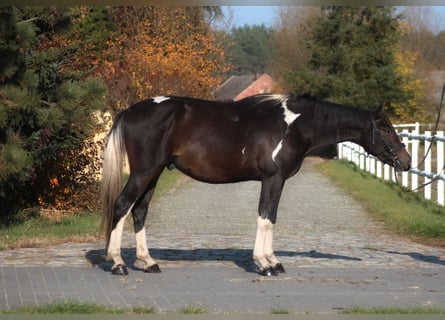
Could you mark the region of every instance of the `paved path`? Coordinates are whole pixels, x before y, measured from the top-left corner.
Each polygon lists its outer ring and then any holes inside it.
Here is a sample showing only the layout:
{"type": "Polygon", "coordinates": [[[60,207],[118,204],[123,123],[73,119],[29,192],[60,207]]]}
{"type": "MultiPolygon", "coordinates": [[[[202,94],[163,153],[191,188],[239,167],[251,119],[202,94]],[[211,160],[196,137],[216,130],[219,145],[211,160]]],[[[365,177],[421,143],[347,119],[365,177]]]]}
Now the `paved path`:
{"type": "Polygon", "coordinates": [[[332,186],[327,179],[314,171],[312,167],[318,159],[308,158],[299,174],[286,183],[280,205],[274,245],[276,254],[286,268],[288,273],[272,278],[257,277],[251,256],[256,229],[256,212],[260,183],[250,182],[228,185],[209,185],[189,180],[153,204],[148,221],[148,243],[152,256],[160,262],[163,274],[144,274],[135,260],[134,237],[130,227],[123,240],[123,255],[130,269],[130,277],[117,277],[110,274],[111,263],[102,261],[104,243],[68,244],[47,248],[20,249],[0,252],[0,309],[8,309],[31,304],[41,305],[53,301],[91,302],[121,308],[136,306],[152,307],[161,312],[173,311],[192,306],[199,306],[210,312],[268,312],[277,308],[295,312],[336,312],[344,308],[357,306],[364,307],[432,307],[445,309],[445,249],[421,245],[386,233],[380,224],[370,219],[359,204],[342,191],[332,186]]]}

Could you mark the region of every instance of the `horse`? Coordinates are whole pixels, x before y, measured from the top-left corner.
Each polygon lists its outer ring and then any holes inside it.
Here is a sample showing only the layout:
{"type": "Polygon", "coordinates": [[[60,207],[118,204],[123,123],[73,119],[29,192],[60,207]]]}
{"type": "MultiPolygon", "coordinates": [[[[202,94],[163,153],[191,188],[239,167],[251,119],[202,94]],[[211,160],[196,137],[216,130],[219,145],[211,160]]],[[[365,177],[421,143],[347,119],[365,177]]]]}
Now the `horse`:
{"type": "Polygon", "coordinates": [[[145,220],[148,212],[148,207],[160,175],[165,168],[175,168],[194,179],[211,184],[230,183],[252,180],[261,181],[257,223],[257,232],[252,256],[260,275],[269,276],[285,273],[285,269],[273,253],[273,228],[277,220],[277,208],[285,181],[297,173],[307,155],[318,148],[344,141],[350,141],[359,144],[370,154],[399,171],[408,171],[411,165],[411,157],[396,133],[390,121],[383,111],[383,104],[373,111],[363,110],[318,99],[309,95],[275,94],[260,94],[237,101],[215,101],[175,96],[160,96],[140,101],[117,115],[108,136],[107,146],[104,151],[102,177],[102,202],[103,206],[102,223],[105,233],[107,257],[114,262],[110,272],[116,275],[127,275],[128,271],[121,255],[121,239],[125,220],[131,211],[136,239],[136,257],[144,263],[143,271],[149,273],[161,273],[158,263],[150,256],[146,240],[145,220]],[[130,170],[128,181],[122,190],[122,173],[125,154],[130,170]]]}

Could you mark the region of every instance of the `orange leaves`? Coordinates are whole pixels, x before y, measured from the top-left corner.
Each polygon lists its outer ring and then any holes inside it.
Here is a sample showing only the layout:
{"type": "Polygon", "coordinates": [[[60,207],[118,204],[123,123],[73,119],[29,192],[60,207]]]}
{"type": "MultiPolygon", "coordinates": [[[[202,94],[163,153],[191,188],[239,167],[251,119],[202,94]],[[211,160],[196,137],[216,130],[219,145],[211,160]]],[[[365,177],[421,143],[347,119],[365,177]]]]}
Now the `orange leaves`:
{"type": "Polygon", "coordinates": [[[42,41],[39,50],[45,50],[49,48],[68,49],[69,56],[60,70],[67,75],[74,71],[83,77],[100,76],[108,85],[108,104],[115,109],[119,109],[144,98],[157,95],[184,95],[209,98],[220,83],[220,79],[227,68],[225,61],[224,41],[206,21],[204,7],[110,7],[102,8],[80,7],[75,10],[71,32],[62,34],[55,33],[42,41]]]}
{"type": "Polygon", "coordinates": [[[225,71],[224,64],[225,57],[223,49],[216,40],[215,32],[209,28],[202,18],[197,20],[193,19],[203,8],[195,7],[192,15],[189,8],[177,8],[162,7],[154,8],[149,19],[143,19],[134,22],[131,29],[138,31],[130,36],[124,33],[121,34],[121,43],[126,43],[128,49],[124,57],[138,99],[143,99],[150,96],[171,94],[178,95],[186,95],[200,97],[210,97],[220,81],[219,76],[225,71]]]}

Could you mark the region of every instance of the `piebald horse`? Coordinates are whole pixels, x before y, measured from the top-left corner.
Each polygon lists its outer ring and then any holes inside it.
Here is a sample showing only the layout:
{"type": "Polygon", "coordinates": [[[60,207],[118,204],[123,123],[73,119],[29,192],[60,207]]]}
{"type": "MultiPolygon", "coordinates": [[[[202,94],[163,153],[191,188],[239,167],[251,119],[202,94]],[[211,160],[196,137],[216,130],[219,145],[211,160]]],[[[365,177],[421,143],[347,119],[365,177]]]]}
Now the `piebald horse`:
{"type": "Polygon", "coordinates": [[[307,95],[302,96],[261,94],[233,102],[211,101],[184,97],[162,96],[144,100],[133,105],[116,116],[108,137],[108,142],[104,152],[103,175],[103,219],[108,255],[113,261],[112,274],[127,276],[128,272],[121,254],[121,240],[125,218],[131,213],[133,218],[136,241],[136,257],[144,262],[144,271],[151,273],[161,272],[157,262],[150,256],[146,241],[145,221],[149,205],[159,177],[165,168],[176,168],[185,174],[200,181],[214,184],[221,183],[234,183],[249,180],[261,181],[261,190],[258,210],[257,233],[252,257],[258,266],[258,274],[270,276],[286,271],[274,254],[272,246],[274,225],[277,220],[277,208],[285,181],[298,172],[306,156],[315,149],[343,141],[351,141],[363,146],[366,151],[399,171],[410,169],[412,159],[380,106],[374,111],[367,111],[316,99],[307,95]],[[122,171],[125,154],[127,155],[130,172],[128,181],[122,190],[122,171]]]}

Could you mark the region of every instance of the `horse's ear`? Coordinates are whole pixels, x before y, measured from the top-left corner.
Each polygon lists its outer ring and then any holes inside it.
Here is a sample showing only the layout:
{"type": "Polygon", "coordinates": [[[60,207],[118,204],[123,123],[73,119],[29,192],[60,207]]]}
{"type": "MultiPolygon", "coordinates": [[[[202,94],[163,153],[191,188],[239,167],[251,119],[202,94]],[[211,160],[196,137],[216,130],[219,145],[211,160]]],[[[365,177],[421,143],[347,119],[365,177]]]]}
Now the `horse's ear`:
{"type": "Polygon", "coordinates": [[[380,104],[373,112],[374,117],[377,118],[383,113],[384,105],[384,104],[382,101],[380,104]]]}

